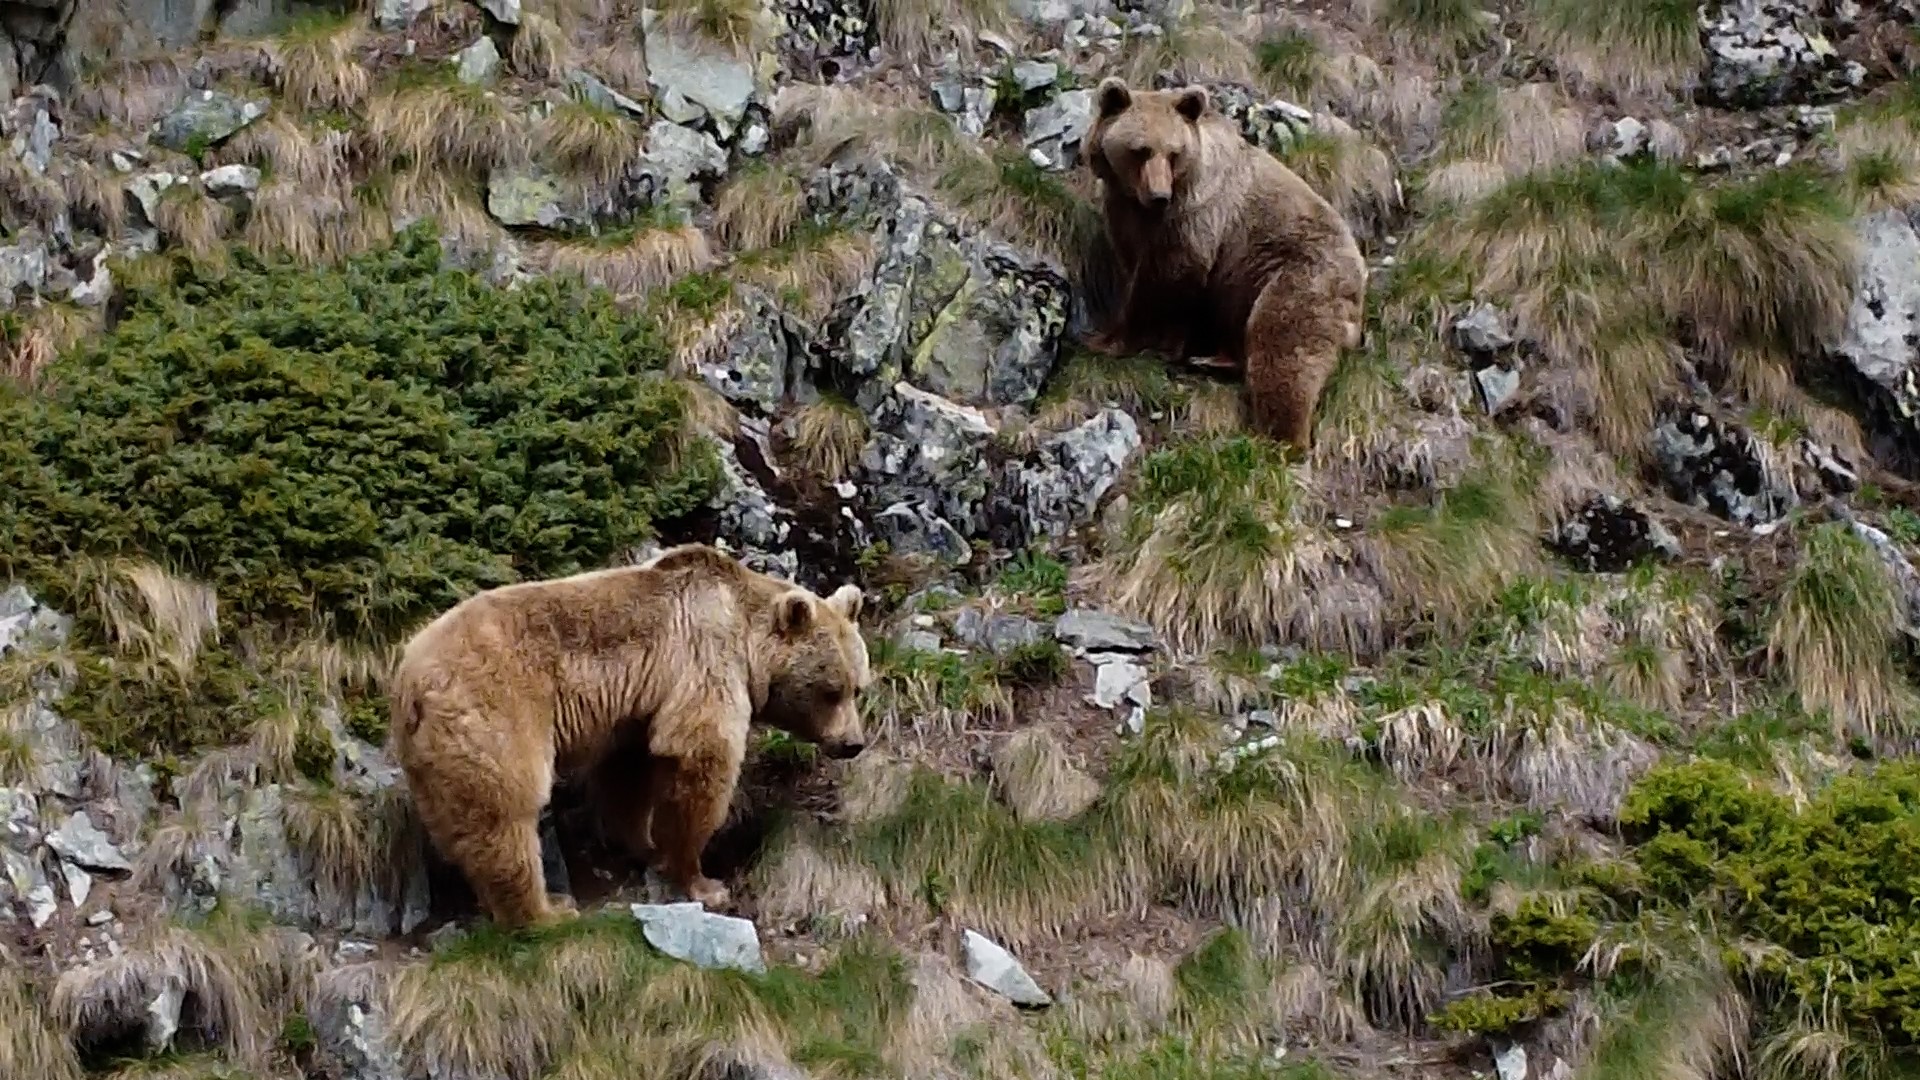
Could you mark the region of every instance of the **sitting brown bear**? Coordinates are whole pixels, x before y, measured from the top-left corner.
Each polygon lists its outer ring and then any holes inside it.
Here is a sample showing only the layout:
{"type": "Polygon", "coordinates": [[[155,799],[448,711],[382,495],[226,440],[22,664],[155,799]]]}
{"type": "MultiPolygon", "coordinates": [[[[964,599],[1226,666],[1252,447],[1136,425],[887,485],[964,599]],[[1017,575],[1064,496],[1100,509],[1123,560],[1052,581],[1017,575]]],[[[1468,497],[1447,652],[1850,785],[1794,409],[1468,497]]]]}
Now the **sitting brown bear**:
{"type": "Polygon", "coordinates": [[[1088,343],[1103,352],[1154,350],[1178,357],[1221,357],[1231,366],[1244,368],[1253,424],[1260,432],[1308,450],[1317,399],[1343,348],[1361,343],[1367,267],[1348,224],[1330,204],[1270,153],[1247,142],[1234,123],[1211,108],[1209,93],[1200,86],[1168,91],[1136,91],[1109,77],[1097,89],[1095,118],[1085,139],[1084,155],[1104,188],[1104,215],[1121,289],[1111,326],[1088,343]]]}
{"type": "Polygon", "coordinates": [[[657,853],[669,882],[710,908],[726,905],[729,891],[702,873],[701,852],[726,815],[742,765],[751,721],[766,722],[818,743],[833,757],[852,757],[865,743],[856,697],[871,681],[868,652],[856,623],[863,600],[859,588],[846,584],[827,598],[756,572],[709,546],[687,545],[666,550],[644,564],[498,588],[469,597],[420,630],[406,645],[391,683],[392,740],[428,836],[441,853],[460,868],[495,921],[507,928],[545,921],[559,915],[544,889],[538,823],[558,774],[592,773],[612,762],[635,763],[636,755],[612,753],[622,739],[643,744],[644,775],[591,776],[638,855],[657,853]]]}

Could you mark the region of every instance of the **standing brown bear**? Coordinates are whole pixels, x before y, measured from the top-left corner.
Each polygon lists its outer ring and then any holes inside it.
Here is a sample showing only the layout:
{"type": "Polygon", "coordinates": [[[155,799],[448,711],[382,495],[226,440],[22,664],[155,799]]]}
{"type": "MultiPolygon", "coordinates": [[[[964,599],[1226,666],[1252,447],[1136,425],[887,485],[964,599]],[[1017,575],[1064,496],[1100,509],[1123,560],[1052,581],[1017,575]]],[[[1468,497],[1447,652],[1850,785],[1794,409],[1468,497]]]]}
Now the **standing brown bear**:
{"type": "Polygon", "coordinates": [[[637,855],[656,855],[670,883],[710,908],[726,905],[729,891],[702,873],[701,852],[726,815],[742,765],[751,720],[768,723],[817,743],[835,757],[851,757],[865,745],[856,696],[871,682],[868,653],[856,624],[863,594],[850,584],[825,597],[754,571],[709,546],[686,545],[666,550],[643,564],[497,588],[467,598],[423,628],[406,644],[391,685],[392,739],[426,832],[438,850],[461,870],[496,923],[510,928],[564,916],[545,894],[537,825],[558,775],[586,774],[637,855]],[[639,764],[641,775],[599,775],[639,764]]]}
{"type": "Polygon", "coordinates": [[[1253,424],[1260,432],[1308,450],[1317,399],[1343,348],[1359,346],[1368,269],[1350,228],[1335,209],[1274,156],[1246,141],[1233,121],[1214,110],[1204,87],[1139,92],[1110,76],[1096,93],[1096,115],[1085,140],[1085,156],[1104,187],[1104,215],[1122,289],[1109,328],[1089,343],[1104,352],[1155,350],[1177,357],[1218,357],[1245,371],[1253,424]]]}

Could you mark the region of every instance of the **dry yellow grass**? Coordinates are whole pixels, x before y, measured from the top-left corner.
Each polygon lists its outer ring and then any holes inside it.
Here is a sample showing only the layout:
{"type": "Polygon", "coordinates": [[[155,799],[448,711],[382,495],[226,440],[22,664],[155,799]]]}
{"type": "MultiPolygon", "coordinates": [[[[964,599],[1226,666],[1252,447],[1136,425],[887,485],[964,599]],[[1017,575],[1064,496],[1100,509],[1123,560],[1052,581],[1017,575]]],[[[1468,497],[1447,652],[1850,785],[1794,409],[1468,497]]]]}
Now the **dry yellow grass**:
{"type": "Polygon", "coordinates": [[[556,19],[535,11],[523,12],[521,24],[515,32],[508,56],[513,71],[524,78],[542,81],[556,80],[564,74],[572,62],[574,51],[567,31],[556,19]]]}
{"type": "Polygon", "coordinates": [[[797,465],[807,474],[831,482],[841,479],[857,461],[868,437],[868,424],[859,410],[845,401],[824,398],[798,408],[790,420],[792,435],[790,445],[797,465]]]}
{"type": "Polygon", "coordinates": [[[388,163],[403,158],[416,170],[478,178],[493,166],[524,161],[529,149],[527,125],[503,97],[482,89],[456,84],[394,90],[376,96],[367,105],[368,126],[366,136],[375,157],[388,163]]]}
{"type": "Polygon", "coordinates": [[[643,140],[638,124],[621,113],[582,101],[570,100],[555,107],[538,125],[536,139],[544,154],[566,173],[596,189],[606,190],[618,182],[640,153],[643,140]]]}
{"type": "Polygon", "coordinates": [[[1140,33],[1127,36],[1099,74],[1120,76],[1133,86],[1152,86],[1157,73],[1169,72],[1180,82],[1204,82],[1222,80],[1249,83],[1257,81],[1261,73],[1257,56],[1248,43],[1256,29],[1249,17],[1229,8],[1209,4],[1194,6],[1182,17],[1165,25],[1162,33],[1140,33]]]}
{"type": "Polygon", "coordinates": [[[23,385],[36,385],[43,370],[62,353],[103,324],[101,312],[59,303],[43,303],[22,312],[16,311],[11,319],[0,319],[0,377],[16,380],[23,385]]]}
{"type": "Polygon", "coordinates": [[[621,299],[636,300],[687,275],[706,271],[715,264],[715,256],[704,232],[691,225],[648,228],[625,235],[595,240],[556,242],[543,245],[531,251],[548,272],[578,276],[591,285],[604,287],[621,299]]]}
{"type": "Polygon", "coordinates": [[[867,276],[877,255],[871,234],[840,230],[806,229],[790,237],[786,247],[751,253],[735,261],[732,276],[741,284],[754,285],[779,299],[783,308],[805,318],[815,319],[825,315],[835,302],[867,276]]]}
{"type": "Polygon", "coordinates": [[[736,54],[749,54],[766,41],[769,29],[765,24],[761,6],[754,0],[663,0],[660,6],[668,26],[678,32],[695,34],[736,54]]]}
{"type": "Polygon", "coordinates": [[[109,234],[122,225],[127,215],[127,197],[123,179],[107,168],[89,161],[74,160],[65,163],[59,174],[59,181],[69,210],[78,212],[77,217],[81,224],[109,234]]]}
{"type": "Polygon", "coordinates": [[[1904,616],[1901,597],[1891,573],[1871,544],[1843,522],[1816,526],[1805,535],[1798,564],[1782,591],[1766,643],[1769,665],[1787,679],[1807,709],[1828,714],[1839,734],[1878,737],[1911,705],[1912,695],[1896,664],[1894,651],[1904,616]]]}
{"type": "Polygon", "coordinates": [[[30,168],[23,159],[9,152],[0,156],[0,224],[12,230],[52,220],[66,209],[66,193],[55,179],[30,168]]]}
{"type": "Polygon", "coordinates": [[[214,268],[224,266],[227,257],[226,238],[233,225],[233,211],[226,205],[192,184],[174,184],[156,200],[154,224],[164,238],[184,251],[197,263],[214,268]]]}
{"type": "Polygon", "coordinates": [[[936,0],[878,0],[873,7],[872,18],[882,44],[891,55],[912,62],[928,61],[949,36],[956,32],[970,36],[981,31],[1004,31],[1012,28],[1004,0],[961,0],[957,3],[941,3],[936,0]]]}
{"type": "Polygon", "coordinates": [[[219,601],[212,586],[173,574],[146,560],[118,559],[103,563],[85,562],[83,572],[94,581],[95,603],[114,645],[149,663],[166,663],[184,680],[190,673],[203,646],[219,641],[219,601]]]}
{"type": "MultiPolygon", "coordinates": [[[[93,121],[108,122],[124,130],[144,131],[164,116],[177,103],[179,92],[186,84],[186,69],[179,57],[163,54],[125,55],[105,60],[83,74],[70,100],[71,106],[78,115],[93,121]]],[[[91,5],[77,5],[83,10],[91,5]]],[[[130,21],[125,26],[137,25],[130,21]]]]}
{"type": "Polygon", "coordinates": [[[1553,57],[1563,78],[1639,101],[1668,94],[1692,82],[1703,64],[1696,8],[1673,0],[1621,0],[1606,4],[1585,3],[1580,0],[1531,0],[1524,21],[1527,34],[1537,46],[1553,57]]]}
{"type": "Polygon", "coordinates": [[[356,54],[364,41],[366,30],[356,19],[342,23],[326,22],[295,30],[285,38],[269,46],[269,59],[275,85],[286,103],[301,111],[350,111],[360,105],[369,91],[372,78],[356,54]]]}
{"type": "Polygon", "coordinates": [[[779,924],[794,926],[828,939],[849,936],[886,908],[885,885],[871,869],[822,850],[820,846],[802,835],[779,849],[777,853],[754,868],[754,891],[760,916],[779,924]]]}
{"type": "Polygon", "coordinates": [[[348,179],[352,137],[348,132],[329,128],[309,128],[286,114],[273,114],[247,126],[219,149],[223,161],[249,163],[271,172],[275,179],[293,181],[309,187],[335,186],[348,179]]]}
{"type": "Polygon", "coordinates": [[[1022,822],[1068,821],[1080,816],[1093,805],[1101,791],[1099,782],[1073,764],[1060,740],[1045,727],[1023,728],[996,747],[992,755],[992,773],[997,792],[1022,822]]]}
{"type": "Polygon", "coordinates": [[[798,177],[792,171],[775,166],[761,165],[736,172],[717,193],[714,201],[715,233],[733,251],[753,251],[784,245],[806,212],[806,192],[798,177]]]}
{"type": "MultiPolygon", "coordinates": [[[[487,213],[473,184],[463,178],[436,170],[417,167],[393,176],[386,203],[394,218],[403,223],[428,217],[435,221],[443,237],[451,237],[459,245],[471,250],[488,250],[498,243],[504,231],[487,213]]],[[[361,219],[376,218],[374,214],[368,213],[361,219]]]]}
{"type": "Polygon", "coordinates": [[[48,1016],[40,993],[26,981],[26,974],[9,955],[0,954],[0,1015],[8,1019],[0,1029],[0,1075],[37,1080],[79,1080],[83,1074],[71,1044],[48,1016]]]}

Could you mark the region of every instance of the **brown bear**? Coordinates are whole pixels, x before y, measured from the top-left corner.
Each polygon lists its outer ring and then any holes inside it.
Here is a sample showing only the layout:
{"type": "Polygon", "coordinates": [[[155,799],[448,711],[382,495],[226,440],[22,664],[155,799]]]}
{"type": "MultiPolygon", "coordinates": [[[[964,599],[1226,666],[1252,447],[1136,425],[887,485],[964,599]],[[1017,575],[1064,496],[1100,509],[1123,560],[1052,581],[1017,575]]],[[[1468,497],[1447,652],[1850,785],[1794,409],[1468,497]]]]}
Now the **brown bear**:
{"type": "Polygon", "coordinates": [[[752,570],[710,546],[691,544],[667,549],[642,564],[490,589],[463,600],[412,636],[396,665],[390,687],[393,744],[428,837],[443,856],[459,867],[496,923],[509,928],[566,916],[544,890],[538,824],[558,776],[586,775],[638,856],[656,856],[668,882],[710,908],[728,904],[728,890],[702,873],[702,849],[727,816],[753,721],[771,724],[818,744],[832,757],[851,757],[865,745],[857,698],[871,680],[869,657],[856,621],[864,598],[857,586],[843,585],[828,598],[752,570]],[[644,775],[596,776],[609,762],[637,763],[644,775]],[[621,745],[643,747],[644,753],[615,752],[621,745]]]}
{"type": "Polygon", "coordinates": [[[1254,428],[1303,451],[1310,448],[1314,407],[1342,349],[1360,345],[1368,269],[1350,228],[1333,206],[1272,155],[1248,142],[1231,119],[1218,113],[1203,86],[1164,91],[1133,91],[1120,79],[1108,77],[1097,87],[1095,116],[1084,142],[1084,156],[1102,184],[1106,228],[1120,280],[1112,319],[1088,344],[1105,352],[1159,351],[1177,358],[1216,358],[1244,371],[1254,428]]]}

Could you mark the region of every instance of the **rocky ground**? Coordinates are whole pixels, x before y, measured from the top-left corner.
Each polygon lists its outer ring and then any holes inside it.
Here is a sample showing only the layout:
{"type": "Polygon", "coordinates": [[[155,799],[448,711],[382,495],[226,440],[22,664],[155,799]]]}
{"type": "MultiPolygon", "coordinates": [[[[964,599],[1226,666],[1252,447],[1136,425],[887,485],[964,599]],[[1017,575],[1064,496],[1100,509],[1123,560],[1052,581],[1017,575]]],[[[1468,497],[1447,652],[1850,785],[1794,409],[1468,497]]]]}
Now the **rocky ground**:
{"type": "MultiPolygon", "coordinates": [[[[1102,0],[674,0],[372,0],[368,3],[0,1],[0,357],[17,432],[0,431],[0,707],[0,1078],[306,1076],[356,1080],[728,1076],[1772,1078],[1908,1076],[1920,1013],[1909,970],[1920,784],[1901,768],[1912,744],[1920,546],[1920,4],[1370,0],[1230,6],[1102,0]],[[595,914],[566,930],[512,939],[475,923],[465,890],[422,850],[381,733],[380,658],[397,633],[288,634],[290,609],[361,611],[381,591],[410,619],[489,574],[705,538],[819,589],[858,579],[873,595],[875,750],[844,764],[767,734],[713,860],[741,901],[727,914],[672,904],[562,798],[548,832],[549,877],[595,914]],[[1099,77],[1194,83],[1347,214],[1375,270],[1367,345],[1342,359],[1305,463],[1243,433],[1233,376],[1079,349],[1107,296],[1094,186],[1077,157],[1099,77]],[[325,498],[217,551],[193,538],[272,516],[251,498],[285,477],[192,462],[171,474],[124,450],[184,424],[247,447],[237,401],[333,401],[351,370],[361,439],[410,377],[456,381],[464,353],[539,337],[539,309],[404,291],[412,271],[358,261],[319,308],[367,301],[363,326],[303,304],[298,282],[263,285],[249,252],[316,275],[413,236],[498,290],[584,279],[627,314],[581,317],[562,336],[595,356],[646,352],[621,317],[657,331],[677,405],[656,404],[604,367],[559,390],[506,370],[505,397],[541,397],[586,472],[524,471],[480,489],[521,518],[469,529],[504,566],[404,576],[339,522],[439,514],[429,481],[325,498]],[[321,362],[271,381],[170,383],[173,404],[137,423],[148,368],[255,372],[266,340],[321,362]],[[425,375],[402,373],[382,320],[416,321],[436,350],[425,375]],[[594,469],[681,423],[658,456],[594,469]],[[699,498],[617,504],[644,482],[699,498]],[[131,533],[68,526],[153,515],[131,533]],[[35,487],[57,459],[66,496],[35,487]]],[[[460,400],[460,417],[508,415],[485,386],[460,400]]]]}

